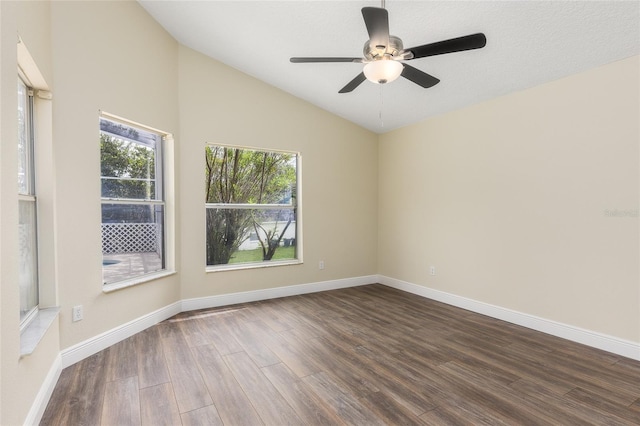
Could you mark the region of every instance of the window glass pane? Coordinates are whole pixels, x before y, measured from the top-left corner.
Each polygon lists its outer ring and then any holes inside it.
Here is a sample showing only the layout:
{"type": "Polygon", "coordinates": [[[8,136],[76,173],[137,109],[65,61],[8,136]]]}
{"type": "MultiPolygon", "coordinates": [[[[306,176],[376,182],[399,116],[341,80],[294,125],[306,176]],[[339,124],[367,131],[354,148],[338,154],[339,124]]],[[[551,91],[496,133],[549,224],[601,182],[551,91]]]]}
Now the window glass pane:
{"type": "Polygon", "coordinates": [[[297,238],[296,213],[296,208],[276,209],[242,208],[206,208],[207,266],[217,265],[249,263],[277,260],[291,260],[297,258],[296,249],[297,238]]]}
{"type": "Polygon", "coordinates": [[[23,194],[31,194],[29,176],[30,171],[29,162],[30,155],[29,154],[30,147],[29,134],[29,112],[28,89],[19,77],[18,80],[17,88],[18,100],[18,186],[18,193],[23,194]]]}
{"type": "Polygon", "coordinates": [[[103,203],[102,208],[102,240],[103,262],[103,282],[108,284],[132,278],[164,269],[164,206],[151,204],[111,204],[103,203]]]}
{"type": "Polygon", "coordinates": [[[36,204],[34,200],[19,200],[19,226],[18,230],[19,248],[19,269],[18,274],[20,297],[20,320],[22,321],[38,304],[38,286],[36,221],[36,204]]]}
{"type": "Polygon", "coordinates": [[[154,199],[161,199],[156,190],[156,153],[157,145],[155,141],[143,144],[129,140],[115,137],[105,133],[101,133],[100,138],[101,156],[102,198],[154,199]]]}
{"type": "Polygon", "coordinates": [[[260,263],[273,260],[290,260],[297,259],[297,246],[298,242],[296,220],[297,204],[296,199],[298,168],[298,155],[294,153],[267,151],[211,145],[205,148],[206,254],[207,266],[235,264],[260,263]]]}
{"type": "Polygon", "coordinates": [[[130,179],[106,178],[101,178],[102,198],[109,198],[136,199],[151,200],[155,199],[155,181],[151,181],[142,179],[130,179]]]}
{"type": "Polygon", "coordinates": [[[143,130],[137,127],[129,126],[102,118],[100,120],[100,128],[101,132],[107,133],[119,139],[127,140],[154,148],[158,139],[158,135],[149,131],[143,130]]]}
{"type": "Polygon", "coordinates": [[[265,204],[280,204],[289,205],[293,204],[295,195],[297,169],[297,158],[295,154],[289,153],[261,151],[246,149],[215,146],[206,146],[206,158],[205,178],[206,190],[206,203],[265,204]]]}
{"type": "Polygon", "coordinates": [[[103,282],[108,284],[131,279],[165,269],[164,242],[165,213],[163,199],[162,168],[162,136],[158,133],[100,117],[101,178],[102,218],[103,282]]]}

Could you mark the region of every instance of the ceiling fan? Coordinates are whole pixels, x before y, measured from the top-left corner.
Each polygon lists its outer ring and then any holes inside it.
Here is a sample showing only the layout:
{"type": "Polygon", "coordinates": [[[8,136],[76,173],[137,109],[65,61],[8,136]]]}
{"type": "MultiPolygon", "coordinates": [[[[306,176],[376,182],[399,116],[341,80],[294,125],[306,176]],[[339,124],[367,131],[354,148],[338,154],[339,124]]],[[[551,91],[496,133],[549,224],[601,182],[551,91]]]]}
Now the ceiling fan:
{"type": "Polygon", "coordinates": [[[364,63],[364,70],[339,91],[339,93],[347,93],[352,91],[360,85],[366,79],[378,84],[383,84],[393,81],[401,76],[425,88],[433,87],[441,80],[403,62],[404,61],[438,55],[481,48],[487,44],[485,34],[479,33],[405,49],[400,38],[389,34],[388,13],[385,8],[369,7],[363,7],[362,14],[370,39],[364,44],[363,57],[293,57],[289,60],[294,63],[339,62],[364,63]]]}

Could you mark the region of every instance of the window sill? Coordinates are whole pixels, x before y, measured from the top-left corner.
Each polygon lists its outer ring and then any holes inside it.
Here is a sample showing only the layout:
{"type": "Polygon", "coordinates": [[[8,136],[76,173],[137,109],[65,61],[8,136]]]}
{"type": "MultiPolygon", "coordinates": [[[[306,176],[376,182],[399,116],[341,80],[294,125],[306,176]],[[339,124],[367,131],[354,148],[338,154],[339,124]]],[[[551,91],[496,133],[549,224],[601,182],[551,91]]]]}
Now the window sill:
{"type": "Polygon", "coordinates": [[[115,283],[103,285],[102,293],[109,293],[126,288],[134,286],[169,276],[176,274],[176,271],[170,271],[164,270],[159,272],[158,272],[136,277],[128,280],[120,281],[115,283]]]}
{"type": "Polygon", "coordinates": [[[32,354],[35,350],[38,344],[44,336],[49,328],[58,316],[60,310],[59,306],[50,308],[39,309],[39,310],[35,317],[26,327],[21,333],[20,338],[20,356],[26,356],[32,354]]]}
{"type": "Polygon", "coordinates": [[[226,271],[239,270],[253,269],[273,267],[281,266],[298,265],[303,264],[302,260],[295,259],[293,260],[271,261],[266,261],[262,263],[238,264],[226,265],[210,266],[206,267],[206,273],[226,271]]]}

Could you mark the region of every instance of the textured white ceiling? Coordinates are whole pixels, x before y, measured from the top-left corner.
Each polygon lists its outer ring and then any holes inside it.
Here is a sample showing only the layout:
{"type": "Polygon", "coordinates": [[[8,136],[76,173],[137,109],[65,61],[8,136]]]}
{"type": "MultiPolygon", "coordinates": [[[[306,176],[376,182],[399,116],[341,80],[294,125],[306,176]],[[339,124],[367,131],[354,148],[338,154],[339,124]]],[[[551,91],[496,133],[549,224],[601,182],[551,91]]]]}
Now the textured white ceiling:
{"type": "Polygon", "coordinates": [[[386,85],[377,85],[366,81],[350,94],[337,94],[339,90],[361,71],[362,64],[340,63],[291,64],[290,56],[362,56],[363,45],[368,39],[360,9],[365,6],[380,6],[380,1],[178,1],[137,0],[180,43],[377,133],[382,133],[417,122],[425,118],[547,82],[640,53],[640,1],[387,1],[391,34],[401,37],[406,48],[479,32],[487,36],[487,46],[482,49],[413,60],[409,64],[441,79],[440,83],[432,88],[424,89],[403,78],[386,85]]]}

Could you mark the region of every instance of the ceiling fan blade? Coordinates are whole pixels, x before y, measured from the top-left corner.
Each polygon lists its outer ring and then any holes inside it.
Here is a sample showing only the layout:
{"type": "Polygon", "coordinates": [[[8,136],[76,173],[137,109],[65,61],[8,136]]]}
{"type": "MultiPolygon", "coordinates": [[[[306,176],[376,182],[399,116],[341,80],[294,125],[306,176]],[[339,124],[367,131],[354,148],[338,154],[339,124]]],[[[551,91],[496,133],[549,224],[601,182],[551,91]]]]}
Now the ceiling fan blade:
{"type": "Polygon", "coordinates": [[[373,7],[362,7],[362,13],[369,36],[370,42],[374,47],[381,46],[382,49],[389,45],[389,34],[388,13],[386,9],[373,7]]]}
{"type": "Polygon", "coordinates": [[[339,91],[339,93],[347,93],[352,91],[356,88],[363,82],[367,79],[366,78],[363,72],[362,72],[358,75],[339,91]]]}
{"type": "Polygon", "coordinates": [[[401,74],[403,77],[419,85],[424,88],[429,88],[435,85],[440,82],[440,80],[426,73],[407,64],[403,64],[403,70],[401,74]]]}
{"type": "Polygon", "coordinates": [[[305,63],[338,62],[359,63],[363,63],[363,58],[341,57],[293,57],[289,59],[291,63],[305,63]]]}
{"type": "Polygon", "coordinates": [[[406,51],[411,51],[413,54],[413,59],[450,53],[476,49],[484,47],[486,44],[486,39],[485,34],[480,33],[470,35],[451,39],[406,49],[406,51]]]}

